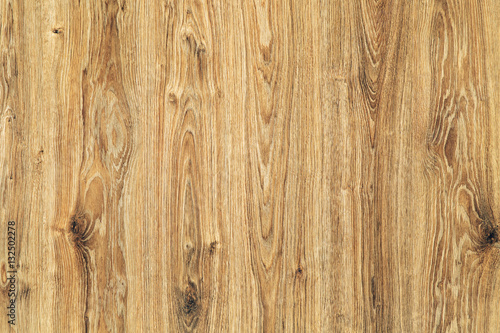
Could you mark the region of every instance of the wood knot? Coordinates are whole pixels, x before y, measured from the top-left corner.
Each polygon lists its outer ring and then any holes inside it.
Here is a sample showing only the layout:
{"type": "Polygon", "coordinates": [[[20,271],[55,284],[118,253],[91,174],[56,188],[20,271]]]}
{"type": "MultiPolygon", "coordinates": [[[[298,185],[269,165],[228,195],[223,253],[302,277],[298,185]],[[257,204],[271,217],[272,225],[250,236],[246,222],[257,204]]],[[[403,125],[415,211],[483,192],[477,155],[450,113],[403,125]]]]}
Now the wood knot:
{"type": "Polygon", "coordinates": [[[69,227],[69,231],[73,237],[74,242],[82,240],[86,237],[87,226],[87,222],[86,218],[84,214],[78,214],[78,213],[73,215],[70,219],[69,227]]]}
{"type": "Polygon", "coordinates": [[[184,293],[184,297],[183,312],[187,315],[191,314],[197,311],[198,307],[198,298],[196,285],[192,282],[189,282],[187,287],[186,288],[184,293]]]}
{"type": "Polygon", "coordinates": [[[218,243],[217,241],[214,241],[210,243],[209,250],[209,254],[212,255],[215,253],[218,243]]]}
{"type": "Polygon", "coordinates": [[[490,229],[486,231],[485,237],[486,243],[490,244],[491,245],[496,243],[499,242],[499,237],[497,228],[488,228],[490,229]]]}
{"type": "Polygon", "coordinates": [[[187,45],[191,51],[193,51],[195,56],[200,57],[206,53],[206,46],[201,37],[191,29],[190,28],[186,28],[181,34],[182,38],[186,43],[187,41],[187,45]]]}
{"type": "Polygon", "coordinates": [[[483,250],[500,242],[500,239],[498,231],[498,227],[491,223],[489,219],[485,219],[479,226],[479,230],[478,245],[480,250],[483,250]]]}
{"type": "Polygon", "coordinates": [[[173,104],[177,104],[177,98],[175,94],[173,93],[169,93],[168,98],[169,102],[173,104]]]}
{"type": "Polygon", "coordinates": [[[79,233],[79,226],[75,218],[74,217],[71,221],[71,228],[70,226],[72,233],[77,234],[79,233]]]}
{"type": "Polygon", "coordinates": [[[37,165],[41,164],[43,161],[43,154],[44,152],[42,148],[37,154],[35,158],[34,164],[35,163],[37,165]]]}
{"type": "Polygon", "coordinates": [[[302,277],[304,273],[304,269],[303,269],[302,265],[299,264],[295,272],[295,277],[298,278],[302,277]]]}

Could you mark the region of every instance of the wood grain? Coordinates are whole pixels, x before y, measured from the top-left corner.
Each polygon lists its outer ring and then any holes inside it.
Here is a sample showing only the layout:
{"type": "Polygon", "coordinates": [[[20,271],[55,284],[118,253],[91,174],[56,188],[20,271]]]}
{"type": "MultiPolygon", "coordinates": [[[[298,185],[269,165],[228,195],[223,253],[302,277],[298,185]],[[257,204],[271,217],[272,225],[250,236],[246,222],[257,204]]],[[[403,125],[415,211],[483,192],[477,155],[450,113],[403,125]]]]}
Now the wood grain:
{"type": "Polygon", "coordinates": [[[282,1],[174,0],[133,1],[129,0],[0,0],[0,225],[0,304],[9,305],[8,221],[16,221],[16,325],[10,325],[6,313],[0,317],[0,332],[500,332],[500,75],[500,5],[499,1],[433,0],[282,1]]]}

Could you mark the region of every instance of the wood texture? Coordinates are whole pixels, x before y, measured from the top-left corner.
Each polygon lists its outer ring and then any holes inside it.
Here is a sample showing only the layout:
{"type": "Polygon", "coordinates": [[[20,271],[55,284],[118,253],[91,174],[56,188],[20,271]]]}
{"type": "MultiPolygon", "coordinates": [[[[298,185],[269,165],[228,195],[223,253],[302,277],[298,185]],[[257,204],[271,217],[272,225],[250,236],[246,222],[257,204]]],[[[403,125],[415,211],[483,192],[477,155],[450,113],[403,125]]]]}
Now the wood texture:
{"type": "Polygon", "coordinates": [[[17,325],[9,325],[7,315],[0,315],[0,332],[500,332],[500,2],[493,0],[355,0],[242,0],[78,0],[0,0],[0,226],[0,306],[9,305],[7,221],[16,221],[17,325]]]}

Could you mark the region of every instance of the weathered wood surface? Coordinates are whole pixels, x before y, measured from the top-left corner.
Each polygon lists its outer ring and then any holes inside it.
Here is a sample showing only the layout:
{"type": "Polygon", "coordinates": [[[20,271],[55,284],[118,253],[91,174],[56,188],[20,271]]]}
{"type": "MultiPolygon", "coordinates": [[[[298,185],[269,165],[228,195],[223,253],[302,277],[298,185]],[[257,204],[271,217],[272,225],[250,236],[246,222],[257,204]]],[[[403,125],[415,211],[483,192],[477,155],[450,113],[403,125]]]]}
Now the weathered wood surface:
{"type": "Polygon", "coordinates": [[[500,332],[500,2],[493,0],[358,0],[354,1],[298,0],[179,0],[126,1],[122,0],[0,0],[0,226],[0,306],[8,305],[7,221],[16,221],[17,298],[16,326],[9,325],[7,315],[0,315],[0,331],[45,332],[500,332]]]}

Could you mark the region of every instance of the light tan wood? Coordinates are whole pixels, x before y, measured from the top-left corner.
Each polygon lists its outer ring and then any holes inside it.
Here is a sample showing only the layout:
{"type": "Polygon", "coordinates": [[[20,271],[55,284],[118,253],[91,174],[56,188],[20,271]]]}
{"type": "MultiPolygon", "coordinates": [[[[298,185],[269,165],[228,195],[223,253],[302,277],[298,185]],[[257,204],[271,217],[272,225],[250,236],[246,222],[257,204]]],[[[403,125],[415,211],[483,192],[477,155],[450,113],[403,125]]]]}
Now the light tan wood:
{"type": "Polygon", "coordinates": [[[179,0],[126,1],[122,0],[0,0],[0,309],[0,332],[500,332],[500,2],[493,0],[358,0],[354,1],[298,0],[179,0]],[[8,221],[16,221],[16,326],[9,325],[7,313],[9,302],[8,221]]]}

